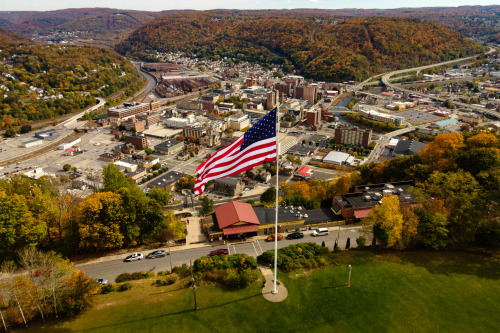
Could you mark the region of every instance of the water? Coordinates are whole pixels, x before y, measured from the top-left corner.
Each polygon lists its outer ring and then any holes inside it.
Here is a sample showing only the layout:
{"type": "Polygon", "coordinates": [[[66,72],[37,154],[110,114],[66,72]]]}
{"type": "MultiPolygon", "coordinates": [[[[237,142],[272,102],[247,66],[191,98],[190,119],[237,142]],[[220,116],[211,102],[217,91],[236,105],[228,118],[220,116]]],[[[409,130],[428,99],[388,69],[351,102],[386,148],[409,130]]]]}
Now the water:
{"type": "Polygon", "coordinates": [[[354,96],[350,96],[345,98],[342,101],[336,105],[336,107],[347,107],[347,105],[356,97],[354,96]]]}

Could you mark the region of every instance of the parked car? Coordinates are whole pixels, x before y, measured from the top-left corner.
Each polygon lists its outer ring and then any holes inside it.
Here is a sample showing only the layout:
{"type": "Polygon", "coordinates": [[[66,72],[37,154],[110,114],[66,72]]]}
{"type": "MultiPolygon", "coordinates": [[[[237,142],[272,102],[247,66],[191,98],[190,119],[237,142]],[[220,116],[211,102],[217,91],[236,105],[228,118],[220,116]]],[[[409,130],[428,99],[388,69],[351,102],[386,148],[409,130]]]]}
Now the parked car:
{"type": "Polygon", "coordinates": [[[286,236],[286,239],[290,239],[288,240],[295,239],[299,239],[304,237],[304,234],[300,232],[293,232],[295,233],[291,233],[286,236]]]}
{"type": "Polygon", "coordinates": [[[143,257],[142,253],[134,253],[128,256],[124,259],[124,262],[127,262],[141,260],[143,259],[143,257]]]}
{"type": "Polygon", "coordinates": [[[318,228],[313,231],[312,236],[324,236],[329,234],[329,230],[326,228],[318,228]]]}
{"type": "MultiPolygon", "coordinates": [[[[267,241],[274,241],[275,239],[275,235],[273,234],[267,237],[267,241]]],[[[281,234],[278,234],[277,237],[278,241],[282,240],[283,238],[281,234]]]]}
{"type": "Polygon", "coordinates": [[[108,280],[106,279],[104,279],[100,278],[102,279],[97,279],[94,281],[98,284],[102,285],[106,285],[108,284],[108,280]]]}
{"type": "Polygon", "coordinates": [[[229,251],[226,249],[217,249],[219,250],[215,250],[210,252],[210,256],[220,255],[225,254],[225,255],[229,254],[229,251]]]}
{"type": "Polygon", "coordinates": [[[147,253],[146,259],[152,259],[161,257],[165,257],[168,253],[164,250],[157,250],[152,252],[148,254],[147,253]]]}

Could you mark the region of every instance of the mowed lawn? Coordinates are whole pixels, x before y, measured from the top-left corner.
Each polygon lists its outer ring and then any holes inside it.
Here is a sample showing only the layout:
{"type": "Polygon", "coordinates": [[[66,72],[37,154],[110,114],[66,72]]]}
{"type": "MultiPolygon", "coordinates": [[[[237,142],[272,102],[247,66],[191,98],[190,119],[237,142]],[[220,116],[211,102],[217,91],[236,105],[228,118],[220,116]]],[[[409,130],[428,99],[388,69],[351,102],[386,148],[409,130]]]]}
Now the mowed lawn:
{"type": "Polygon", "coordinates": [[[361,251],[346,251],[336,255],[337,266],[304,273],[278,274],[290,293],[283,303],[270,303],[261,296],[261,282],[238,292],[223,291],[219,288],[203,286],[197,289],[199,311],[192,311],[194,304],[192,289],[172,290],[179,288],[178,284],[167,287],[156,287],[151,285],[153,280],[135,282],[132,290],[96,296],[94,308],[71,320],[57,323],[47,327],[32,327],[31,331],[64,332],[84,331],[89,332],[326,332],[500,332],[500,258],[452,252],[439,253],[427,252],[417,252],[398,254],[377,254],[361,251]],[[352,264],[351,288],[346,287],[348,272],[347,264],[352,264]]]}

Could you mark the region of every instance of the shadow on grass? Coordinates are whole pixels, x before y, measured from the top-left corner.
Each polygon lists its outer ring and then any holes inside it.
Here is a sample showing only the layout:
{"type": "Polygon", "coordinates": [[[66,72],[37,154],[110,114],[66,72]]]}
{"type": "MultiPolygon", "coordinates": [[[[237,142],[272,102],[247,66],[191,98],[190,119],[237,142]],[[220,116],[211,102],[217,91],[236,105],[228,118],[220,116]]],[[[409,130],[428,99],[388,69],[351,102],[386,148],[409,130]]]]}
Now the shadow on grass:
{"type": "Polygon", "coordinates": [[[258,293],[258,294],[232,301],[216,305],[205,307],[200,308],[196,311],[193,309],[189,309],[160,315],[148,317],[143,318],[134,320],[119,322],[121,323],[111,324],[105,325],[87,328],[81,331],[80,332],[86,331],[84,332],[99,329],[116,327],[129,324],[146,321],[148,320],[179,315],[192,312],[199,312],[212,309],[222,307],[231,304],[243,301],[260,296],[262,296],[262,293],[258,293]]]}
{"type": "Polygon", "coordinates": [[[336,288],[347,287],[347,284],[338,284],[340,285],[330,286],[323,287],[320,289],[327,289],[336,288]]]}
{"type": "Polygon", "coordinates": [[[402,263],[411,264],[418,267],[424,268],[431,273],[436,274],[442,274],[446,275],[455,274],[473,275],[482,278],[496,280],[500,280],[500,266],[498,258],[476,253],[458,252],[445,251],[447,252],[410,252],[395,254],[402,263]]]}

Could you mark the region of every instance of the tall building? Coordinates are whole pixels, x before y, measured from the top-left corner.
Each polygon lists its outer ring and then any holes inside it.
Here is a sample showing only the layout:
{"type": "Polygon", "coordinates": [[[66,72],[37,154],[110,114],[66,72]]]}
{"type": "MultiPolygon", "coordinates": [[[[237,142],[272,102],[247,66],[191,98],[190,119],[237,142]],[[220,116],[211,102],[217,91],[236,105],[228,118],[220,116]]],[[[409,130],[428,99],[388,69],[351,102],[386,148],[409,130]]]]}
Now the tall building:
{"type": "Polygon", "coordinates": [[[343,125],[336,128],[335,129],[334,139],[336,144],[352,144],[357,145],[368,146],[371,140],[372,134],[372,130],[370,129],[363,130],[356,127],[351,127],[347,125],[343,125]]]}
{"type": "Polygon", "coordinates": [[[292,89],[291,89],[292,87],[290,83],[280,82],[281,83],[277,83],[275,87],[276,89],[277,90],[285,96],[287,97],[291,97],[292,89]]]}
{"type": "Polygon", "coordinates": [[[272,110],[279,102],[279,97],[276,91],[273,90],[267,93],[266,108],[268,110],[272,110]]]}
{"type": "Polygon", "coordinates": [[[317,93],[317,87],[313,86],[298,86],[294,87],[294,98],[299,99],[307,100],[310,104],[314,104],[315,102],[316,97],[317,93]]]}
{"type": "Polygon", "coordinates": [[[316,110],[306,111],[306,125],[311,126],[317,126],[320,122],[320,117],[321,113],[318,111],[316,110]]]}

